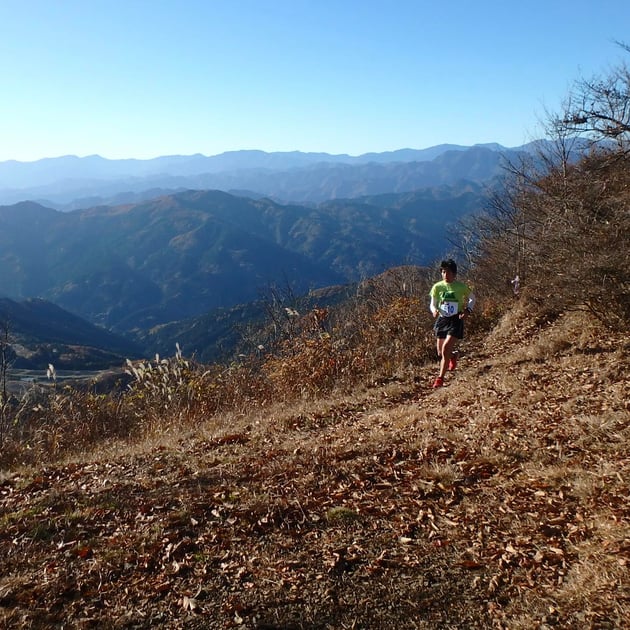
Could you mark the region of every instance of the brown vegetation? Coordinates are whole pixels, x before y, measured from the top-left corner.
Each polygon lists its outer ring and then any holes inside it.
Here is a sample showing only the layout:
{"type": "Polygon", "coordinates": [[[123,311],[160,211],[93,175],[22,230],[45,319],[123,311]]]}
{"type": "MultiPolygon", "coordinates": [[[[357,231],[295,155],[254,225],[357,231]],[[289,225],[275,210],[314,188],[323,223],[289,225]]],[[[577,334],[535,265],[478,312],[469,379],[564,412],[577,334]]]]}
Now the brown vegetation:
{"type": "Polygon", "coordinates": [[[178,356],[129,365],[131,387],[108,395],[55,387],[3,409],[2,478],[0,482],[0,621],[6,628],[510,628],[623,628],[630,617],[630,501],[630,384],[627,377],[628,328],[628,160],[623,148],[605,153],[597,151],[576,165],[561,161],[535,177],[524,167],[479,224],[466,252],[480,303],[470,324],[458,367],[440,390],[429,387],[436,370],[426,297],[433,276],[412,268],[395,269],[366,284],[346,309],[299,314],[289,308],[275,323],[273,343],[233,365],[204,366],[178,356]],[[522,277],[522,291],[515,297],[509,282],[515,272],[522,277]]]}
{"type": "Polygon", "coordinates": [[[467,342],[459,368],[442,391],[429,388],[433,365],[316,401],[269,406],[259,411],[218,414],[192,427],[176,420],[134,447],[115,445],[53,465],[12,473],[2,483],[0,614],[6,627],[217,628],[319,628],[374,627],[384,628],[561,627],[621,628],[629,612],[630,508],[628,503],[630,390],[625,371],[630,337],[612,340],[584,314],[566,314],[553,321],[533,321],[519,307],[503,320],[494,335],[467,342]]]}

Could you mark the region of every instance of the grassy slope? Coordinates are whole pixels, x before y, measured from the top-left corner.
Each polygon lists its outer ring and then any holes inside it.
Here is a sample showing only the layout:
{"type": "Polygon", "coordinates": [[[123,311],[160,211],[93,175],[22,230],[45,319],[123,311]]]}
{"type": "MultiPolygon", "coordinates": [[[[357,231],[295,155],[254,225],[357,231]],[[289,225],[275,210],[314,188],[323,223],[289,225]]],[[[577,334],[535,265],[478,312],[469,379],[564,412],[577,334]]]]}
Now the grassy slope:
{"type": "Polygon", "coordinates": [[[163,441],[91,456],[60,467],[22,473],[0,481],[0,624],[14,628],[80,627],[123,628],[620,628],[630,615],[630,505],[627,498],[630,473],[630,390],[626,369],[630,338],[614,339],[574,314],[539,324],[514,315],[504,321],[492,337],[466,343],[459,369],[440,391],[429,388],[434,367],[421,368],[418,377],[370,386],[343,397],[242,418],[224,418],[163,441]]]}

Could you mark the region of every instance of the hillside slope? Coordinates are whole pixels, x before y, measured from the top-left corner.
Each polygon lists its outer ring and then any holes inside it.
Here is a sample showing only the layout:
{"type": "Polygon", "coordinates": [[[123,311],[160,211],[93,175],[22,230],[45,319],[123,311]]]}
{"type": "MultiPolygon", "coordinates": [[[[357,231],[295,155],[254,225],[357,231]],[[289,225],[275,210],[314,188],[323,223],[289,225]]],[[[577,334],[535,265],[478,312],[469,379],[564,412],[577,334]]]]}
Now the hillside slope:
{"type": "Polygon", "coordinates": [[[134,358],[140,356],[141,349],[134,343],[103,328],[93,325],[49,302],[34,298],[18,302],[0,296],[0,323],[8,325],[8,331],[12,349],[15,353],[11,360],[11,367],[17,369],[32,369],[45,371],[49,363],[54,363],[57,369],[80,369],[95,370],[122,365],[126,358],[134,358]]]}
{"type": "Polygon", "coordinates": [[[529,321],[525,313],[511,313],[490,336],[465,342],[459,367],[442,390],[430,389],[434,366],[330,400],[247,416],[215,419],[160,442],[86,456],[66,465],[6,476],[0,484],[0,552],[4,560],[0,581],[0,624],[19,627],[185,628],[621,628],[630,615],[630,502],[630,387],[626,373],[630,336],[614,340],[579,314],[566,314],[553,321],[529,321]]]}
{"type": "Polygon", "coordinates": [[[187,191],[134,204],[61,213],[29,202],[0,208],[0,259],[5,273],[0,276],[0,294],[15,299],[42,297],[88,320],[123,334],[201,315],[213,309],[255,301],[267,288],[288,283],[296,294],[338,283],[355,282],[399,264],[428,264],[451,246],[445,232],[462,217],[479,211],[485,197],[482,187],[463,183],[457,186],[326,204],[318,208],[278,204],[266,199],[252,200],[213,190],[187,191]]]}

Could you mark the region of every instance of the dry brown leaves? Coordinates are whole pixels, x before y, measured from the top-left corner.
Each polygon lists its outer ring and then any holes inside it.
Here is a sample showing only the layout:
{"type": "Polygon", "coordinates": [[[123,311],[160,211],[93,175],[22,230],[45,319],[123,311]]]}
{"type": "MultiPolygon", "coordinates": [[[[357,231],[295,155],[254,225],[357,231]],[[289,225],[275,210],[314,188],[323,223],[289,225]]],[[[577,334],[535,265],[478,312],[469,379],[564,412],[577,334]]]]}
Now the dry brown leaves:
{"type": "Polygon", "coordinates": [[[236,424],[211,438],[182,436],[180,442],[105,461],[85,461],[10,477],[0,483],[0,621],[6,627],[235,628],[621,628],[629,613],[630,509],[627,490],[630,473],[628,383],[615,348],[596,344],[555,356],[553,366],[534,355],[499,353],[491,344],[469,348],[443,390],[430,389],[432,369],[422,369],[420,385],[402,382],[374,388],[355,398],[236,424]]]}

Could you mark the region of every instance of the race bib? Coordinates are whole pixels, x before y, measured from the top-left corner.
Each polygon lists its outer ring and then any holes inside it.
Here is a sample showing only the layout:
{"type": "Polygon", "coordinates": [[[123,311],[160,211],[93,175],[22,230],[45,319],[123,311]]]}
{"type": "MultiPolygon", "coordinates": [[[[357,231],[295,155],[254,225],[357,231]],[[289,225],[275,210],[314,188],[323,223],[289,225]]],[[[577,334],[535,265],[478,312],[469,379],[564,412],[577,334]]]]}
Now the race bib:
{"type": "Polygon", "coordinates": [[[443,301],[440,307],[440,311],[443,316],[448,317],[453,316],[458,314],[459,310],[459,303],[456,301],[443,301]]]}

